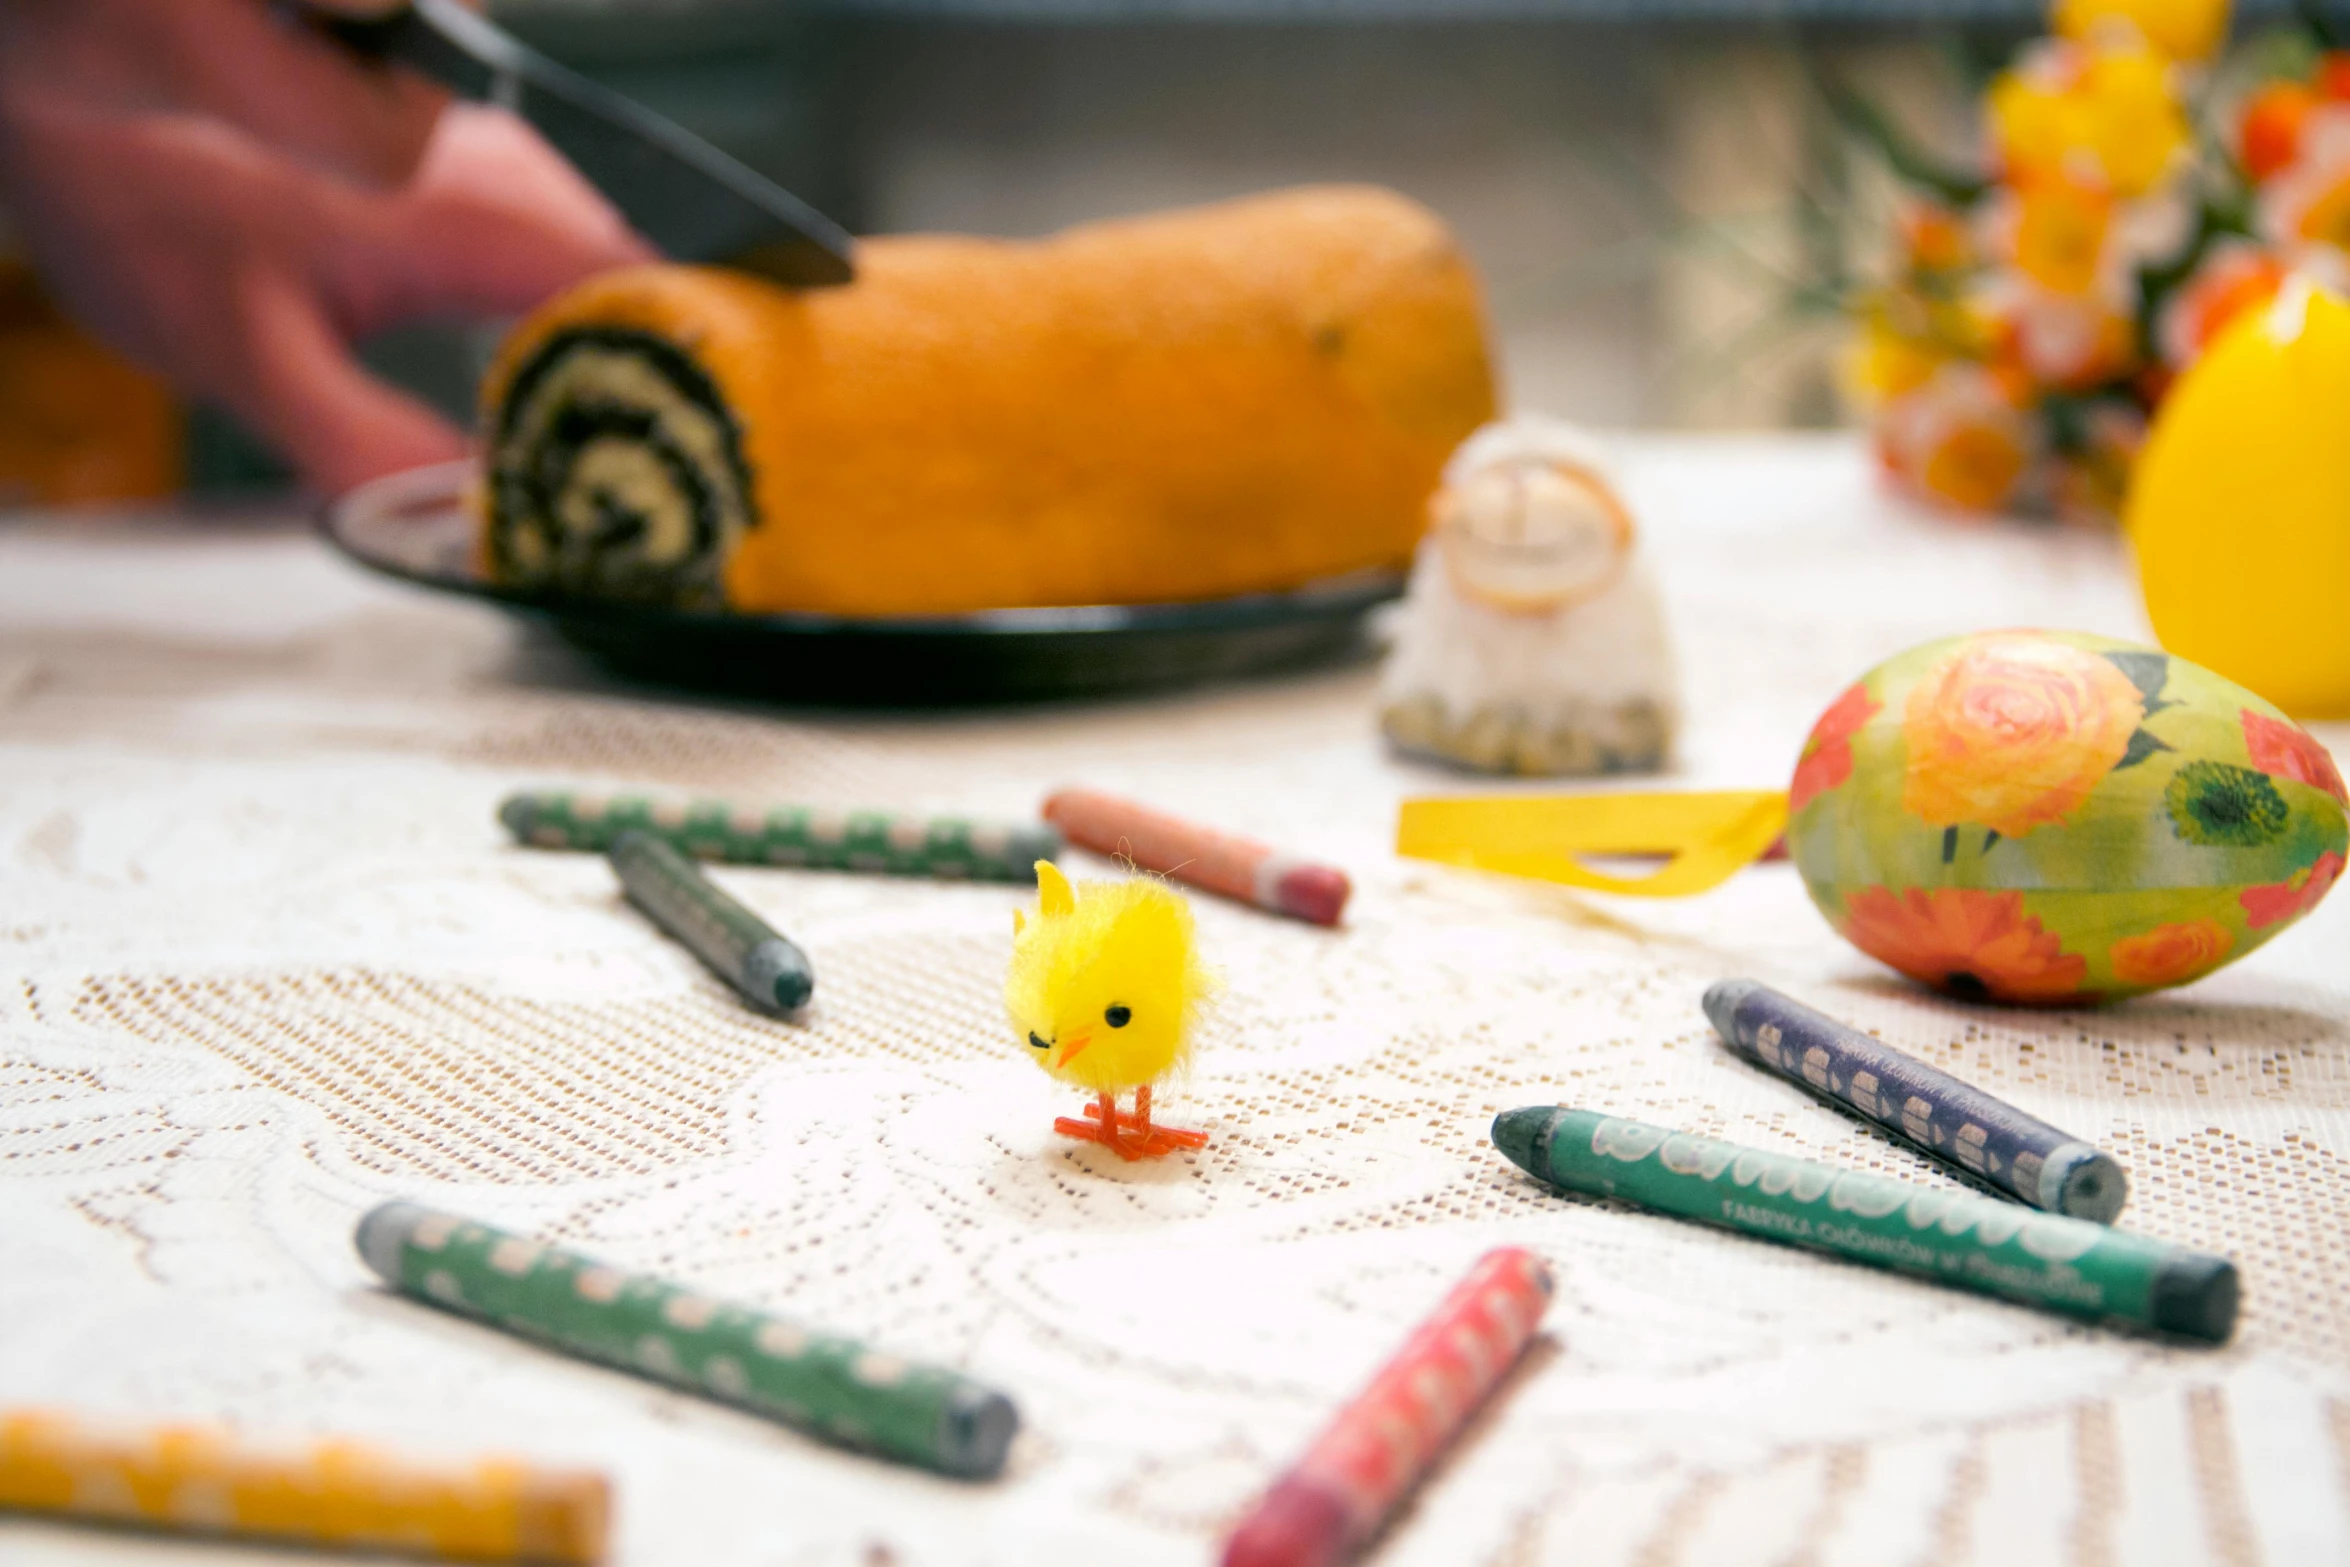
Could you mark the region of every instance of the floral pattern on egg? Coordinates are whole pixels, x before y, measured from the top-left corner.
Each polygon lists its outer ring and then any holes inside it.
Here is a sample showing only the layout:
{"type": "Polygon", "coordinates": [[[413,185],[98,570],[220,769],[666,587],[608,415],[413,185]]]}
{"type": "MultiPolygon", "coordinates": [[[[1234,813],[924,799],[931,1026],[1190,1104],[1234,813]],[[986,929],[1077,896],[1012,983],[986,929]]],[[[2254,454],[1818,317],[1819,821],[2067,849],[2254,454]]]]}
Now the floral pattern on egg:
{"type": "Polygon", "coordinates": [[[2350,835],[2340,770],[2321,744],[2269,703],[2204,669],[2156,650],[2079,632],[1999,631],[1927,644],[1889,659],[1835,699],[1807,739],[1791,785],[1789,847],[1822,914],[1857,947],[1914,979],[1961,998],[2024,1005],[2083,1005],[2195,980],[2253,950],[2315,907],[2343,871],[2350,835]]]}

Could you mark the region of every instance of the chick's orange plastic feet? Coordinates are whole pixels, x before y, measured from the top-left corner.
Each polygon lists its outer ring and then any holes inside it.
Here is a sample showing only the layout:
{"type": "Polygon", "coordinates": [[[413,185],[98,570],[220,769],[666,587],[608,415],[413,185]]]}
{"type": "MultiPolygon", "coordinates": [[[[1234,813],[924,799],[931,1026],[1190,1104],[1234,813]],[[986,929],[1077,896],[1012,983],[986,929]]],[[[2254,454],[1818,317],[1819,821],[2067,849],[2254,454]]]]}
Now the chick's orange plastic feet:
{"type": "Polygon", "coordinates": [[[1084,1109],[1084,1118],[1056,1117],[1055,1131],[1072,1138],[1104,1144],[1129,1161],[1159,1157],[1176,1150],[1203,1147],[1208,1140],[1207,1133],[1183,1129],[1153,1126],[1150,1119],[1151,1090],[1147,1085],[1136,1090],[1134,1112],[1122,1123],[1116,1108],[1115,1096],[1105,1092],[1084,1109]]]}

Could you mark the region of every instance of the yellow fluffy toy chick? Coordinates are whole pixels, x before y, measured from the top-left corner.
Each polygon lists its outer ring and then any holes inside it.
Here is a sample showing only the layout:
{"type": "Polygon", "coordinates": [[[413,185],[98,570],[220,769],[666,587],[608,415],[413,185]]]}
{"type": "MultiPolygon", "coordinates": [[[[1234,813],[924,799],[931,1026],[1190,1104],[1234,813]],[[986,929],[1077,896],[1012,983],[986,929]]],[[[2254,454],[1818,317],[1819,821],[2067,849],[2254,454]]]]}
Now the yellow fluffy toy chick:
{"type": "Polygon", "coordinates": [[[1106,1145],[1130,1161],[1204,1145],[1207,1134],[1151,1125],[1151,1085],[1187,1061],[1193,1022],[1215,983],[1196,955],[1192,915],[1184,898],[1148,877],[1072,886],[1051,861],[1036,863],[1040,897],[1033,919],[1014,914],[1015,937],[1005,994],[1012,1025],[1031,1055],[1050,1076],[1096,1094],[1083,1119],[1058,1117],[1057,1132],[1106,1145]],[[1132,1088],[1135,1109],[1121,1119],[1116,1096],[1132,1088]]]}

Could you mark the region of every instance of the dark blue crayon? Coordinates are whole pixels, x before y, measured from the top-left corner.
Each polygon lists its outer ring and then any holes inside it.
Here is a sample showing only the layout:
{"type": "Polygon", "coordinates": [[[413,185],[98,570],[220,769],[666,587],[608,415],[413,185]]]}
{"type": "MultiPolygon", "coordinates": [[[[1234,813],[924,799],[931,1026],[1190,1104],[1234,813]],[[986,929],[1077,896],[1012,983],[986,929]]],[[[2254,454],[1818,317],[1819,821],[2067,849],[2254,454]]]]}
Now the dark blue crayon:
{"type": "Polygon", "coordinates": [[[2087,1142],[1753,980],[1734,979],[1718,982],[1705,992],[1703,1007],[1719,1035],[1736,1052],[1855,1111],[1879,1128],[2039,1209],[2108,1225],[2119,1215],[2127,1199],[2127,1173],[2113,1158],[2087,1142]]]}

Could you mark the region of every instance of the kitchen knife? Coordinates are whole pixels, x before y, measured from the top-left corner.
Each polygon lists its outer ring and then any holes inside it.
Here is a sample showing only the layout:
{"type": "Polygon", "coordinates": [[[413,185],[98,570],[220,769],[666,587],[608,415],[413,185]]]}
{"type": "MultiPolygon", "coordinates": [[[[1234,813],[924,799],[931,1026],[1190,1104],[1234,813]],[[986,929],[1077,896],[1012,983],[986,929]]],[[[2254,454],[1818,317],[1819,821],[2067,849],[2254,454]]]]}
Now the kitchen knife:
{"type": "Polygon", "coordinates": [[[527,47],[457,0],[410,0],[409,4],[380,18],[358,19],[305,8],[300,14],[357,53],[405,65],[460,94],[505,106],[533,125],[648,240],[672,259],[727,265],[800,287],[845,283],[853,277],[851,238],[843,229],[773,182],[667,120],[527,47]]]}

